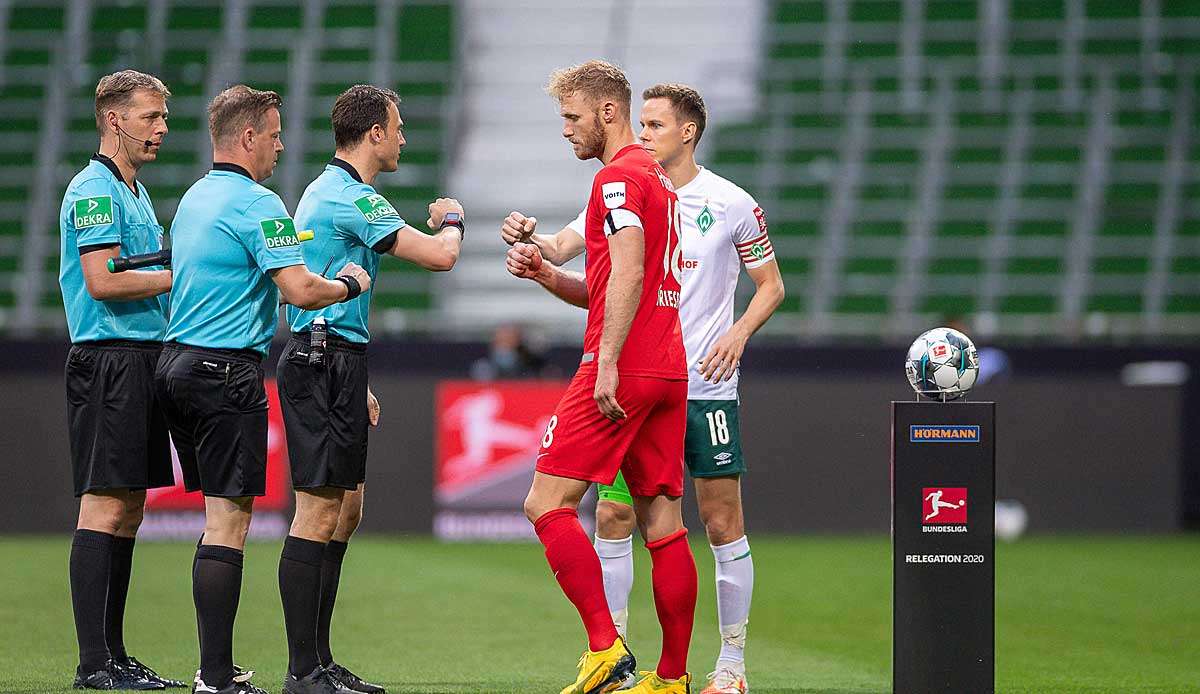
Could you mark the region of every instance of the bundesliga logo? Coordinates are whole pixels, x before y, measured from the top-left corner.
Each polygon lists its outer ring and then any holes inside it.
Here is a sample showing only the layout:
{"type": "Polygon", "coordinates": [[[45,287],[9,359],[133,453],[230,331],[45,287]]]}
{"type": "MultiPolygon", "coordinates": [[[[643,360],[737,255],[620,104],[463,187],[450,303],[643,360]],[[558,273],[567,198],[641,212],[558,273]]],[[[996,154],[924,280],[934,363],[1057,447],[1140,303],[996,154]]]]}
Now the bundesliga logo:
{"type": "Polygon", "coordinates": [[[938,488],[922,488],[922,532],[938,532],[967,533],[967,488],[938,487],[938,488]]]}

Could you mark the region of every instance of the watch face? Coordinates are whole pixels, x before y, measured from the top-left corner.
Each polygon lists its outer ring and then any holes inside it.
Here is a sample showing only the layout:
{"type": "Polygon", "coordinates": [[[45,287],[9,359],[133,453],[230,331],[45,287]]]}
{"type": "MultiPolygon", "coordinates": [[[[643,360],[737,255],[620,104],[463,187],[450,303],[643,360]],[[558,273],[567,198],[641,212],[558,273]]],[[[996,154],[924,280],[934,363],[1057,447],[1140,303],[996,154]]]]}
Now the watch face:
{"type": "Polygon", "coordinates": [[[461,215],[456,212],[449,212],[444,215],[443,223],[457,223],[461,222],[461,215]]]}

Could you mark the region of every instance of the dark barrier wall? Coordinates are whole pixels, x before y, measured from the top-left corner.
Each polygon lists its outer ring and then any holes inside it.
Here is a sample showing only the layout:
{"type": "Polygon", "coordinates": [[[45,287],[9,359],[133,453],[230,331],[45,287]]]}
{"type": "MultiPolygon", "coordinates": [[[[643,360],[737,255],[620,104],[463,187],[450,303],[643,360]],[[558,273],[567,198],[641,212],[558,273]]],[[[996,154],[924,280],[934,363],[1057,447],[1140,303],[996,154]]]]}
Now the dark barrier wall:
{"type": "MultiPolygon", "coordinates": [[[[1168,531],[1181,527],[1180,457],[1182,390],[1168,387],[1124,387],[1113,377],[1089,376],[1074,378],[1034,378],[1010,385],[978,389],[977,398],[997,401],[997,495],[1024,502],[1030,517],[1030,531],[1168,531]]],[[[912,398],[898,366],[893,377],[830,375],[822,379],[746,374],[742,390],[742,434],[750,471],[745,481],[747,523],[752,532],[886,532],[889,518],[888,475],[889,401],[912,398]]],[[[0,443],[4,444],[0,469],[10,491],[0,509],[2,532],[64,531],[72,527],[77,505],[71,496],[61,370],[0,373],[5,397],[0,398],[0,443]]],[[[433,389],[438,377],[394,374],[374,356],[372,386],[383,404],[384,424],[371,435],[364,531],[429,533],[432,519],[433,389]]],[[[700,529],[693,512],[689,526],[700,529]]]]}

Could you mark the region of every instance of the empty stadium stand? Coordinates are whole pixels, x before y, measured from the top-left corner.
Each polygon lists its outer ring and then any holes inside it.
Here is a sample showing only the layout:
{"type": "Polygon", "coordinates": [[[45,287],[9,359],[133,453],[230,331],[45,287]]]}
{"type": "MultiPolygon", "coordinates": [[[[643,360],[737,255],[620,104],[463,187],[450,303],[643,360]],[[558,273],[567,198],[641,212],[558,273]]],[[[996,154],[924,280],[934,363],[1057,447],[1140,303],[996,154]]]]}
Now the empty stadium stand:
{"type": "MultiPolygon", "coordinates": [[[[168,139],[156,163],[145,170],[142,179],[152,194],[161,223],[168,229],[179,197],[211,163],[205,105],[218,90],[237,82],[279,91],[284,99],[284,154],[273,178],[267,182],[293,208],[303,190],[332,154],[333,142],[328,118],[336,94],[354,83],[371,82],[389,85],[400,93],[407,140],[399,173],[382,175],[377,184],[401,212],[421,227],[443,172],[444,130],[455,56],[453,3],[425,0],[326,2],[319,0],[153,0],[143,3],[102,0],[55,2],[17,0],[0,6],[0,123],[6,137],[0,138],[0,330],[16,335],[65,330],[57,281],[57,216],[63,187],[97,147],[92,104],[95,81],[103,74],[130,66],[160,75],[172,91],[168,139]]],[[[428,273],[411,271],[403,262],[383,263],[376,293],[377,325],[382,332],[425,328],[430,305],[428,273]]]]}
{"type": "Polygon", "coordinates": [[[1200,4],[1193,2],[1117,2],[1085,0],[873,1],[784,1],[772,3],[760,116],[751,122],[717,130],[713,165],[753,191],[771,214],[774,243],[790,291],[782,322],[801,335],[855,334],[901,338],[946,317],[971,318],[982,335],[1067,338],[1195,334],[1200,324],[1198,155],[1195,133],[1196,56],[1200,51],[1200,4]]]}

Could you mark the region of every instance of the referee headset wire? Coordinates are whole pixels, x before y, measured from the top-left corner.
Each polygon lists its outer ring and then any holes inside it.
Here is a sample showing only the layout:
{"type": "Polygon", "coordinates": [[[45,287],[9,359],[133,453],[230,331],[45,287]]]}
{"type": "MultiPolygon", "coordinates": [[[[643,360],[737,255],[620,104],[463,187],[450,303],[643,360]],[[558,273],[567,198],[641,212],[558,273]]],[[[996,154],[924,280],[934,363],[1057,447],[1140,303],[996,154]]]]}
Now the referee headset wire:
{"type": "MultiPolygon", "coordinates": [[[[138,142],[147,149],[155,144],[150,139],[140,140],[123,129],[117,122],[113,121],[111,124],[119,134],[118,141],[118,148],[110,159],[115,160],[116,156],[120,154],[122,150],[125,150],[128,156],[128,150],[125,144],[125,140],[121,136],[138,142]]],[[[160,253],[164,251],[169,251],[169,248],[162,246],[160,241],[160,253]]],[[[98,146],[98,153],[103,155],[99,148],[98,146]]],[[[136,184],[134,190],[136,195],[136,184]]]]}

